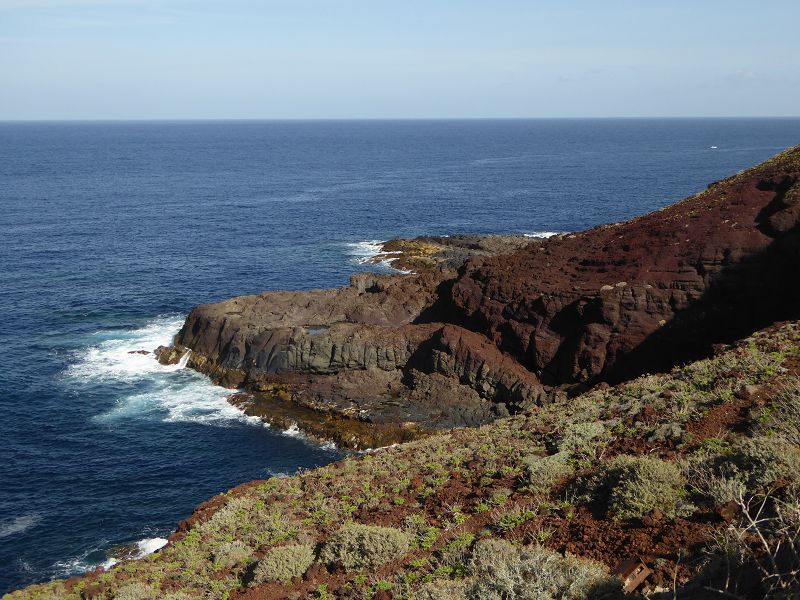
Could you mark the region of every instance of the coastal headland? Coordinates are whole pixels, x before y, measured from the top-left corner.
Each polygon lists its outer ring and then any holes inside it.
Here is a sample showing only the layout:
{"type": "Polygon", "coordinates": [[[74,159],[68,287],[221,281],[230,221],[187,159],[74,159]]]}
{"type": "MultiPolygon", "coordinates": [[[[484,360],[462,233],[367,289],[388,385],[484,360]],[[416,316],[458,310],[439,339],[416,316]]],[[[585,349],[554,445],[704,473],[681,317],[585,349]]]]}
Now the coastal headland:
{"type": "Polygon", "coordinates": [[[159,361],[173,364],[190,351],[186,364],[224,386],[241,390],[229,399],[245,411],[285,428],[294,424],[307,433],[347,448],[377,447],[413,439],[430,431],[483,424],[583,392],[596,385],[617,383],[643,373],[664,371],[681,362],[708,355],[715,344],[727,343],[796,312],[800,296],[797,283],[800,153],[795,147],[752,169],[710,185],[706,190],[656,212],[624,222],[540,239],[522,236],[471,236],[429,237],[385,242],[374,262],[387,262],[404,275],[355,274],[346,288],[297,292],[267,292],[194,307],[172,346],[158,349],[159,361]]]}
{"type": "Polygon", "coordinates": [[[388,241],[376,261],[390,261],[404,275],[357,274],[343,289],[263,293],[195,307],[171,346],[158,348],[159,361],[181,362],[234,390],[231,401],[249,413],[352,448],[387,446],[292,476],[245,483],[200,505],[157,553],[77,577],[34,586],[7,595],[11,599],[148,599],[411,598],[420,599],[525,598],[615,599],[792,598],[800,590],[800,145],[661,210],[624,222],[542,239],[513,236],[460,236],[388,241]]]}

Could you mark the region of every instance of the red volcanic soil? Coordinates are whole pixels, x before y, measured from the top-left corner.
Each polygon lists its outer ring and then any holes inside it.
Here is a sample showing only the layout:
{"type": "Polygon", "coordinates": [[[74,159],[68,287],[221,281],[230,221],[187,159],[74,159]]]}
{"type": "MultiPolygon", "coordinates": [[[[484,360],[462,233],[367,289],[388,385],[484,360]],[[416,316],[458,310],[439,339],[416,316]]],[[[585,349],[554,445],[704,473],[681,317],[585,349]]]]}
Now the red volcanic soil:
{"type": "Polygon", "coordinates": [[[800,150],[796,147],[763,164],[711,186],[706,191],[660,210],[624,223],[598,227],[582,233],[563,235],[524,248],[511,255],[470,259],[452,290],[452,303],[465,325],[484,334],[548,383],[615,381],[708,353],[713,342],[731,341],[780,318],[792,318],[798,307],[797,261],[800,257],[798,229],[800,213],[800,150]]]}

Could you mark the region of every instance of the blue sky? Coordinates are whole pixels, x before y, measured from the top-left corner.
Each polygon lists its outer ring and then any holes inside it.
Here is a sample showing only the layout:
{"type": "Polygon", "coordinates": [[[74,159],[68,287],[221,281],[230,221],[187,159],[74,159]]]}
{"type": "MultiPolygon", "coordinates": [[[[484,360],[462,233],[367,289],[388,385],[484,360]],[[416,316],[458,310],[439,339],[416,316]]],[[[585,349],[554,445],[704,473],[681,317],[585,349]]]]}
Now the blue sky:
{"type": "Polygon", "coordinates": [[[796,0],[592,1],[298,0],[0,0],[0,119],[530,117],[681,116],[775,116],[800,114],[800,3],[796,0]]]}

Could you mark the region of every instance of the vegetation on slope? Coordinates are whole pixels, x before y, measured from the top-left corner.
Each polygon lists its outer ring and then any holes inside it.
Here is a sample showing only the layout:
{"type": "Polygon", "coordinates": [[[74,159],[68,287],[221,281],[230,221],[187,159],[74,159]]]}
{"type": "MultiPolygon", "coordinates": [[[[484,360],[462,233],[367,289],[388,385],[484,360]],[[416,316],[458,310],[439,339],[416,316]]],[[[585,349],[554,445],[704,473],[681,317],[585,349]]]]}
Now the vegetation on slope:
{"type": "Polygon", "coordinates": [[[459,429],[343,461],[295,476],[245,484],[204,504],[159,553],[88,576],[36,586],[8,595],[9,599],[148,598],[614,598],[621,594],[621,581],[610,574],[623,558],[642,558],[654,572],[638,591],[671,599],[677,585],[677,597],[706,597],[712,587],[733,598],[796,597],[800,552],[800,323],[790,322],[761,331],[713,356],[662,375],[645,376],[614,388],[599,389],[476,429],[459,429]]]}

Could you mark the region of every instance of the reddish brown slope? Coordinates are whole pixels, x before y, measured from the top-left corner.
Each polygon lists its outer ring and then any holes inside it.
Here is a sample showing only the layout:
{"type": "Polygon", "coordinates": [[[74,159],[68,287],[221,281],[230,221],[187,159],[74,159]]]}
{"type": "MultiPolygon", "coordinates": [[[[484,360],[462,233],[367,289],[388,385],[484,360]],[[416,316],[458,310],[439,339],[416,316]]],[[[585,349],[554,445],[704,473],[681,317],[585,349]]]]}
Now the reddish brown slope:
{"type": "Polygon", "coordinates": [[[622,224],[599,227],[582,233],[560,236],[522,249],[509,256],[470,259],[452,291],[454,308],[468,326],[487,335],[499,346],[550,382],[593,381],[601,377],[614,379],[662,367],[704,351],[713,342],[731,340],[764,324],[798,313],[798,223],[800,219],[800,147],[795,147],[756,167],[713,185],[702,193],[666,208],[622,224]]]}

